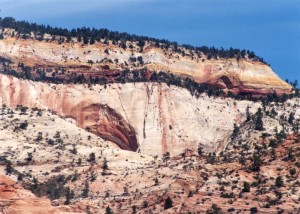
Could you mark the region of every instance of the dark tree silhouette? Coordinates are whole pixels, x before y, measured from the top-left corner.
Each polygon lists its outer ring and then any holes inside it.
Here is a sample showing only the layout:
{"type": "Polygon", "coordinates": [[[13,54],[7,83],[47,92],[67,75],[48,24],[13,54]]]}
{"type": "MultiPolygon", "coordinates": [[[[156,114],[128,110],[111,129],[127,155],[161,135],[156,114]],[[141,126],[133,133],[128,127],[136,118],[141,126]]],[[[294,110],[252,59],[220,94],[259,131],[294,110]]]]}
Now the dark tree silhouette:
{"type": "Polygon", "coordinates": [[[256,115],[255,130],[262,131],[263,129],[263,122],[262,120],[263,116],[262,109],[260,108],[258,108],[258,112],[257,110],[255,117],[256,115]]]}
{"type": "Polygon", "coordinates": [[[165,210],[173,207],[173,203],[171,198],[168,196],[168,197],[165,201],[164,208],[165,210]]]}

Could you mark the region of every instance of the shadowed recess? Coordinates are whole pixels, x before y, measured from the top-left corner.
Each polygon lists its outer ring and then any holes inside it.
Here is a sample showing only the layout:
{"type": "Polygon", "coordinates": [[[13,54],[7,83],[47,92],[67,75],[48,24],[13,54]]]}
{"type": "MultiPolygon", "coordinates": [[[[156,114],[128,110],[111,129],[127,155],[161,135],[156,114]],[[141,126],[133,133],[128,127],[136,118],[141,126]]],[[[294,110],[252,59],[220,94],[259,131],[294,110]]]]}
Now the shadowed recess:
{"type": "Polygon", "coordinates": [[[76,120],[78,126],[87,130],[105,139],[113,142],[118,145],[121,149],[133,151],[137,151],[138,145],[135,131],[133,127],[117,112],[113,109],[107,105],[100,104],[96,104],[84,105],[83,103],[79,103],[71,113],[76,120]]]}

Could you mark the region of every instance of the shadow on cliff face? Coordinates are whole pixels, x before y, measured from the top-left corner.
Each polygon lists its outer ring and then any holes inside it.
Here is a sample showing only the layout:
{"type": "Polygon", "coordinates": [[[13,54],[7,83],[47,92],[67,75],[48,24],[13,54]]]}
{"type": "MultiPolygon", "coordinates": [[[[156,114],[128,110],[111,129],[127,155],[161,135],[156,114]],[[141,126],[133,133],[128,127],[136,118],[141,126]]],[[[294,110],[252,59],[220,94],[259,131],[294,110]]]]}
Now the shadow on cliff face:
{"type": "Polygon", "coordinates": [[[224,76],[224,75],[217,79],[217,80],[215,84],[221,88],[224,89],[237,89],[241,86],[243,85],[241,81],[236,77],[230,76],[232,77],[227,76],[224,76]]]}
{"type": "Polygon", "coordinates": [[[136,136],[134,128],[118,113],[113,109],[107,105],[99,104],[94,104],[86,105],[83,103],[81,103],[75,107],[71,113],[72,117],[76,119],[78,126],[87,130],[105,139],[113,142],[118,145],[121,149],[133,151],[137,151],[138,145],[136,136]]]}

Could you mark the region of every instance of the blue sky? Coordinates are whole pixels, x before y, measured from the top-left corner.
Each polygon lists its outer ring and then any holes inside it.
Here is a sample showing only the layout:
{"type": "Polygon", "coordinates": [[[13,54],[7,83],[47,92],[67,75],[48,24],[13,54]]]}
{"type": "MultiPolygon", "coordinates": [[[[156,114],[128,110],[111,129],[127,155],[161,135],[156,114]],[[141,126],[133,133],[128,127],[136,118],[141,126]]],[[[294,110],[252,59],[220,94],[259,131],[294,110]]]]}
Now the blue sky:
{"type": "Polygon", "coordinates": [[[264,58],[272,67],[275,72],[283,79],[300,80],[300,0],[0,0],[0,17],[11,16],[19,20],[23,20],[56,26],[69,28],[86,26],[87,27],[106,28],[113,30],[166,39],[180,43],[202,46],[203,45],[228,48],[230,47],[253,50],[258,55],[264,58]]]}

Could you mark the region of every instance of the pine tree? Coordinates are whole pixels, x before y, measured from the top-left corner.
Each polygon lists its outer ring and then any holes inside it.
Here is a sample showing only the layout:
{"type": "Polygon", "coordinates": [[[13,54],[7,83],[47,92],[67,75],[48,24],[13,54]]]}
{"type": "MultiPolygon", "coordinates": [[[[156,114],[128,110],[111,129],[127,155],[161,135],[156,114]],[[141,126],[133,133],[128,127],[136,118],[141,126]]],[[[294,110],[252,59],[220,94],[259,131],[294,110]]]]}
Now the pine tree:
{"type": "Polygon", "coordinates": [[[252,170],[254,171],[258,171],[260,170],[261,162],[261,157],[259,153],[259,152],[254,151],[253,157],[252,160],[252,170]]]}
{"type": "Polygon", "coordinates": [[[136,205],[133,205],[132,208],[132,214],[136,214],[137,213],[136,210],[136,205]]]}
{"type": "Polygon", "coordinates": [[[246,111],[246,120],[247,122],[251,120],[251,114],[250,116],[249,106],[247,106],[246,111]]]}
{"type": "Polygon", "coordinates": [[[233,133],[232,134],[232,138],[235,138],[237,135],[240,129],[238,125],[235,123],[234,124],[233,133]]]}
{"type": "Polygon", "coordinates": [[[198,149],[197,152],[198,150],[198,154],[200,157],[203,153],[203,149],[201,144],[198,145],[198,149]]]}
{"type": "Polygon", "coordinates": [[[275,185],[278,189],[279,188],[283,186],[283,180],[281,176],[278,176],[275,181],[275,185]]]}
{"type": "Polygon", "coordinates": [[[82,197],[84,198],[88,197],[89,189],[89,185],[87,181],[85,184],[85,186],[82,192],[82,197]]]}
{"type": "Polygon", "coordinates": [[[92,44],[90,45],[95,44],[95,37],[93,35],[90,39],[90,44],[92,44]]]}
{"type": "Polygon", "coordinates": [[[242,191],[245,192],[250,192],[250,184],[248,182],[244,182],[243,189],[242,191]]]}
{"type": "Polygon", "coordinates": [[[13,169],[12,165],[10,161],[8,161],[6,165],[6,166],[5,170],[7,175],[10,175],[12,173],[13,169]]]}
{"type": "Polygon", "coordinates": [[[105,175],[106,174],[106,170],[108,169],[107,159],[105,158],[104,157],[103,163],[101,169],[102,167],[102,175],[105,175]]]}
{"type": "Polygon", "coordinates": [[[92,153],[90,153],[88,161],[92,163],[94,163],[96,159],[95,154],[93,151],[92,153]]]}
{"type": "Polygon", "coordinates": [[[71,193],[69,186],[66,191],[66,199],[64,203],[66,205],[70,204],[70,201],[72,197],[72,191],[71,193]]]}
{"type": "Polygon", "coordinates": [[[164,208],[165,210],[173,207],[173,203],[171,198],[168,196],[168,197],[165,201],[164,208]]]}
{"type": "Polygon", "coordinates": [[[263,119],[262,121],[263,116],[262,109],[260,108],[258,108],[258,111],[256,113],[256,117],[255,130],[262,131],[263,129],[263,119]]]}
{"type": "Polygon", "coordinates": [[[108,206],[107,205],[105,214],[113,214],[113,213],[110,207],[108,206]]]}
{"type": "Polygon", "coordinates": [[[288,122],[292,125],[293,125],[295,118],[295,113],[293,112],[292,111],[289,115],[288,122]]]}

